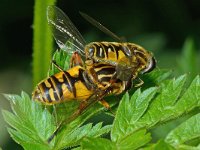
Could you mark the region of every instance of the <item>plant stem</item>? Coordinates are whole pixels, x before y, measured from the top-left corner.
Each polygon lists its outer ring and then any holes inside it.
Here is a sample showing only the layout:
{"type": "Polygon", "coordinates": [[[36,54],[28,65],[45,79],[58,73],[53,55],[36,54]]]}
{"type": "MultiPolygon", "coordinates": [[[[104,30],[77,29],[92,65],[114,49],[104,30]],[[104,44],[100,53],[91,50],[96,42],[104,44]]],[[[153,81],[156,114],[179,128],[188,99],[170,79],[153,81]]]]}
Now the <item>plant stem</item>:
{"type": "Polygon", "coordinates": [[[33,35],[33,86],[34,86],[41,80],[47,76],[47,72],[49,67],[50,59],[51,61],[51,56],[53,48],[53,38],[48,27],[46,13],[46,9],[48,5],[54,5],[56,1],[57,0],[35,0],[34,13],[33,35]]]}

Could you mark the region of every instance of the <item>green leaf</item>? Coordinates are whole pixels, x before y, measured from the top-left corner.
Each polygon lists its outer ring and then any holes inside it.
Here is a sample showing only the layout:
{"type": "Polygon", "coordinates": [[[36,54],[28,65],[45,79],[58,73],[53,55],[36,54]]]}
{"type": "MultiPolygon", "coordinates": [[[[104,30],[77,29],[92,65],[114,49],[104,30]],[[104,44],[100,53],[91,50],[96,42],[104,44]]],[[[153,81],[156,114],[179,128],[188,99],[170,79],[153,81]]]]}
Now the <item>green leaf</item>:
{"type": "Polygon", "coordinates": [[[97,128],[101,126],[98,123],[96,127],[95,125],[93,130],[93,127],[91,130],[91,124],[86,125],[82,127],[81,126],[85,121],[93,115],[100,111],[104,109],[102,106],[97,103],[91,107],[79,116],[73,121],[71,123],[67,124],[63,127],[63,130],[58,133],[54,147],[56,149],[62,149],[62,148],[74,146],[79,144],[82,141],[78,141],[83,137],[79,136],[80,134],[81,133],[76,131],[83,131],[82,135],[87,134],[87,136],[92,136],[92,134],[96,137],[106,133],[110,131],[110,126],[106,126],[101,128],[97,128]],[[80,137],[76,139],[75,138],[72,142],[69,138],[68,140],[69,137],[80,137]],[[97,130],[98,129],[100,130],[97,130]]]}
{"type": "Polygon", "coordinates": [[[162,150],[160,149],[165,150],[175,150],[175,148],[174,148],[163,140],[160,140],[156,145],[155,143],[154,149],[157,150],[162,150]]]}
{"type": "Polygon", "coordinates": [[[111,125],[103,126],[102,127],[102,123],[98,123],[92,127],[91,123],[81,126],[87,119],[104,108],[101,105],[97,104],[90,108],[70,123],[64,126],[62,131],[60,131],[53,141],[49,145],[46,140],[51,136],[56,127],[55,122],[54,116],[50,114],[48,110],[38,103],[30,100],[29,96],[24,92],[22,92],[21,96],[13,95],[4,95],[10,102],[14,113],[4,110],[2,111],[5,121],[13,128],[7,128],[12,138],[18,143],[22,145],[24,149],[60,149],[68,147],[80,145],[80,143],[84,137],[98,137],[109,132],[111,128],[111,125]]]}
{"type": "Polygon", "coordinates": [[[183,145],[179,145],[178,149],[181,150],[199,150],[200,148],[200,146],[194,147],[196,146],[183,145]]]}
{"type": "Polygon", "coordinates": [[[21,127],[20,122],[21,121],[19,117],[15,116],[14,114],[9,112],[10,111],[2,110],[2,113],[5,120],[11,127],[16,128],[20,128],[21,127]]]}
{"type": "Polygon", "coordinates": [[[93,127],[91,131],[90,129],[90,133],[89,131],[87,135],[89,137],[98,137],[104,134],[107,134],[109,131],[110,133],[110,131],[112,127],[111,125],[107,125],[102,127],[102,122],[99,123],[94,126],[93,127]]]}
{"type": "Polygon", "coordinates": [[[138,148],[143,146],[152,140],[151,139],[150,133],[147,133],[146,135],[146,130],[143,129],[132,133],[131,133],[119,142],[117,142],[117,148],[118,146],[120,150],[131,150],[138,149],[138,148]]]}
{"type": "MultiPolygon", "coordinates": [[[[55,61],[58,66],[64,70],[70,69],[69,68],[70,61],[70,57],[69,53],[65,52],[66,51],[59,49],[61,50],[57,50],[54,54],[52,59],[55,61]]],[[[55,74],[59,72],[60,72],[56,66],[52,63],[49,70],[48,75],[50,76],[55,74]]]]}
{"type": "Polygon", "coordinates": [[[8,128],[8,130],[11,136],[16,142],[21,144],[24,148],[25,149],[30,149],[34,148],[39,149],[51,149],[51,145],[46,144],[47,139],[54,130],[55,128],[54,123],[54,119],[51,115],[46,109],[42,109],[42,106],[35,102],[31,101],[28,95],[24,92],[23,91],[20,98],[20,96],[12,95],[6,95],[6,97],[10,100],[13,112],[15,113],[13,113],[3,110],[3,114],[5,121],[13,128],[8,128]]]}
{"type": "Polygon", "coordinates": [[[188,89],[185,91],[184,92],[183,96],[182,96],[174,107],[175,111],[176,109],[176,114],[179,116],[190,111],[195,108],[199,107],[200,105],[200,79],[199,74],[192,82],[188,89]]]}
{"type": "Polygon", "coordinates": [[[149,107],[148,111],[143,115],[143,117],[134,124],[136,130],[137,129],[143,127],[147,127],[149,128],[159,123],[168,121],[169,120],[176,118],[184,113],[186,113],[186,111],[185,107],[189,108],[190,105],[193,105],[190,107],[194,108],[198,106],[195,102],[197,102],[200,100],[194,95],[190,95],[190,97],[186,97],[186,95],[188,96],[190,90],[194,90],[198,87],[195,80],[199,79],[199,77],[197,77],[187,90],[182,97],[180,95],[182,91],[184,84],[186,80],[186,76],[184,75],[182,76],[181,76],[177,79],[171,80],[167,82],[162,83],[161,86],[160,91],[149,107]],[[187,103],[182,103],[182,102],[186,101],[190,101],[192,98],[193,102],[189,105],[185,104],[187,103]],[[180,102],[183,104],[179,104],[180,102]]]}
{"type": "Polygon", "coordinates": [[[104,150],[115,150],[118,148],[114,145],[116,144],[107,139],[99,138],[86,138],[82,141],[81,145],[82,149],[87,150],[93,150],[97,149],[104,150]]]}
{"type": "Polygon", "coordinates": [[[56,117],[56,119],[58,123],[61,122],[67,118],[68,118],[77,110],[79,105],[80,105],[80,102],[76,101],[71,101],[63,103],[57,105],[53,105],[53,112],[56,117]]]}
{"type": "Polygon", "coordinates": [[[138,148],[144,145],[150,141],[151,139],[150,134],[146,134],[146,132],[143,128],[143,130],[136,131],[136,132],[131,134],[127,136],[122,140],[121,141],[116,143],[117,142],[112,142],[106,139],[100,138],[86,138],[82,141],[81,145],[82,149],[92,149],[90,150],[96,149],[100,149],[105,150],[109,149],[113,150],[117,149],[122,150],[133,150],[138,148]]]}
{"type": "Polygon", "coordinates": [[[4,110],[2,111],[5,121],[13,128],[7,128],[11,136],[16,142],[20,144],[26,149],[60,149],[68,147],[75,146],[80,144],[84,137],[98,137],[109,132],[111,128],[111,125],[103,126],[102,127],[102,123],[97,123],[93,127],[91,123],[81,126],[87,119],[104,108],[101,105],[97,104],[90,108],[73,121],[65,126],[61,133],[60,131],[53,141],[49,145],[46,140],[51,136],[56,127],[55,124],[55,120],[53,116],[49,112],[45,107],[45,109],[38,103],[30,100],[29,96],[23,91],[21,97],[16,95],[5,95],[6,98],[9,99],[14,113],[4,110]]]}
{"type": "Polygon", "coordinates": [[[171,70],[163,69],[156,69],[151,72],[142,76],[144,76],[143,79],[145,84],[147,81],[148,85],[150,80],[150,82],[155,82],[153,83],[158,84],[170,77],[172,75],[172,71],[171,70]]]}
{"type": "Polygon", "coordinates": [[[73,150],[82,150],[81,147],[75,147],[77,148],[73,148],[73,150]]]}
{"type": "Polygon", "coordinates": [[[71,131],[73,132],[68,132],[66,135],[65,133],[63,137],[62,135],[62,139],[59,139],[59,145],[56,145],[57,148],[59,146],[58,150],[59,149],[61,149],[67,147],[75,146],[79,145],[82,139],[86,137],[98,137],[109,132],[111,128],[111,126],[110,125],[102,127],[102,123],[99,123],[94,126],[93,127],[91,123],[87,124],[78,128],[76,128],[72,130],[71,131]]]}
{"type": "Polygon", "coordinates": [[[46,16],[46,9],[48,5],[53,5],[55,4],[55,0],[36,0],[35,3],[34,10],[34,14],[33,33],[33,85],[35,86],[36,84],[47,76],[47,72],[49,67],[49,64],[51,59],[51,55],[53,48],[53,38],[51,34],[51,32],[48,26],[46,16]]]}
{"type": "Polygon", "coordinates": [[[51,148],[46,144],[41,143],[38,141],[35,143],[31,143],[35,141],[34,140],[26,135],[22,133],[18,132],[17,131],[10,128],[8,128],[8,131],[11,136],[17,143],[22,145],[24,149],[32,150],[36,149],[41,150],[47,150],[51,148]]]}
{"type": "Polygon", "coordinates": [[[111,137],[112,141],[116,142],[121,140],[127,136],[131,133],[135,131],[137,131],[133,128],[136,121],[143,115],[148,107],[150,101],[151,101],[155,94],[157,90],[157,88],[153,88],[155,87],[151,88],[150,88],[141,93],[141,92],[139,88],[132,96],[130,100],[129,101],[129,97],[128,93],[125,94],[122,99],[118,108],[116,116],[114,121],[112,130],[111,131],[111,137]]]}
{"type": "Polygon", "coordinates": [[[177,147],[180,145],[200,137],[200,113],[193,116],[181,124],[173,130],[168,134],[165,140],[168,144],[169,143],[174,146],[177,147]]]}
{"type": "Polygon", "coordinates": [[[155,144],[152,144],[142,149],[145,150],[175,150],[175,148],[174,148],[169,144],[164,141],[165,140],[161,140],[159,141],[155,144]]]}

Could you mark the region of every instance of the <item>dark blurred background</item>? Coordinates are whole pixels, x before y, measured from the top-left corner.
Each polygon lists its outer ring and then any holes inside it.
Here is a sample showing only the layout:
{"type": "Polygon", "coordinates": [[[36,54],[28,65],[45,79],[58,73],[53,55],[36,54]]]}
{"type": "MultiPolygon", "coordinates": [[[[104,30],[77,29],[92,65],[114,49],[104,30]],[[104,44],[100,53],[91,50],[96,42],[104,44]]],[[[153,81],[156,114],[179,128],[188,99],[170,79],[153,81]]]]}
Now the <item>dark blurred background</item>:
{"type": "MultiPolygon", "coordinates": [[[[177,73],[181,73],[180,64],[179,60],[182,54],[182,48],[185,41],[189,36],[193,40],[197,51],[199,49],[200,33],[200,0],[194,0],[142,0],[138,1],[134,0],[87,0],[81,1],[75,0],[71,1],[65,0],[58,0],[58,5],[71,19],[82,34],[87,42],[94,41],[103,41],[107,40],[112,41],[112,39],[91,25],[79,16],[79,10],[86,13],[102,23],[102,24],[121,37],[125,37],[127,41],[136,43],[153,52],[158,62],[158,67],[172,69],[177,73]]],[[[21,1],[9,0],[0,0],[0,57],[0,93],[11,93],[20,94],[21,90],[31,93],[32,87],[32,79],[31,75],[32,65],[32,46],[33,36],[32,31],[33,13],[34,1],[20,0],[21,1]]],[[[17,145],[10,139],[5,127],[6,125],[0,112],[0,146],[4,149],[21,149],[21,147],[17,145]]],[[[0,99],[0,109],[10,109],[8,102],[1,94],[0,99]]],[[[200,60],[199,59],[199,55],[195,56],[200,60]]]]}

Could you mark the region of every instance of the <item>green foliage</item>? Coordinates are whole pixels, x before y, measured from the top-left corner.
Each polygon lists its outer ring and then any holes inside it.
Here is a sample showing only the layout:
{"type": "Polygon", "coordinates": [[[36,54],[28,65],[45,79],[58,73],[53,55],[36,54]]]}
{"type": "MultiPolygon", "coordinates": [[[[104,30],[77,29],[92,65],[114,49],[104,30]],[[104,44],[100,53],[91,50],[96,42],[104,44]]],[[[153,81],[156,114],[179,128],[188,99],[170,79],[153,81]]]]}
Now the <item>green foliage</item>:
{"type": "Polygon", "coordinates": [[[81,144],[82,149],[89,150],[93,150],[99,148],[99,149],[108,150],[113,150],[117,149],[116,145],[108,140],[109,139],[98,138],[94,139],[96,138],[86,138],[86,140],[85,138],[81,144]]]}
{"type": "Polygon", "coordinates": [[[33,26],[34,30],[33,35],[34,35],[33,40],[33,84],[34,86],[41,80],[46,77],[49,66],[50,61],[51,59],[51,55],[53,48],[53,38],[51,34],[50,30],[48,27],[46,16],[46,9],[48,5],[54,5],[56,0],[37,0],[35,1],[34,12],[34,21],[33,26]]]}
{"type": "Polygon", "coordinates": [[[15,95],[4,95],[10,101],[13,113],[9,112],[10,111],[3,110],[3,115],[6,122],[12,127],[8,127],[8,131],[11,136],[17,143],[22,145],[24,149],[29,149],[27,150],[34,149],[40,150],[49,149],[62,149],[62,148],[80,144],[80,141],[85,137],[97,137],[110,131],[111,126],[109,125],[102,127],[102,123],[99,123],[93,126],[91,123],[84,125],[80,127],[84,122],[90,116],[100,109],[102,109],[102,107],[97,106],[93,108],[86,113],[78,117],[77,119],[66,126],[65,130],[60,132],[56,137],[56,139],[49,144],[47,143],[47,139],[51,136],[56,127],[56,123],[55,118],[52,114],[50,114],[48,110],[41,105],[31,100],[28,95],[24,92],[22,92],[21,96],[15,95]]]}
{"type": "Polygon", "coordinates": [[[152,149],[157,150],[175,150],[175,148],[170,145],[163,140],[158,141],[156,144],[152,144],[144,148],[144,150],[154,150],[152,149]]]}
{"type": "Polygon", "coordinates": [[[193,140],[197,138],[200,138],[200,113],[198,113],[187,120],[180,125],[169,133],[166,138],[165,141],[169,143],[175,147],[179,148],[184,146],[183,144],[189,141],[193,140]],[[190,126],[187,125],[189,124],[190,126]]]}
{"type": "MultiPolygon", "coordinates": [[[[4,110],[3,113],[4,118],[9,125],[8,130],[12,138],[26,149],[62,149],[68,147],[74,147],[77,149],[106,149],[113,150],[117,149],[122,150],[143,148],[148,150],[165,148],[167,150],[180,149],[195,149],[199,148],[200,138],[200,130],[199,125],[200,115],[198,114],[192,116],[188,120],[184,121],[177,127],[171,130],[164,139],[161,139],[155,143],[150,142],[152,138],[151,136],[150,129],[167,122],[178,118],[184,114],[188,113],[194,109],[199,107],[200,103],[200,77],[198,76],[193,80],[189,87],[184,86],[187,80],[187,76],[183,75],[175,79],[166,79],[170,73],[161,70],[162,74],[157,70],[154,71],[147,76],[155,83],[160,80],[159,86],[147,88],[143,90],[137,89],[133,94],[129,95],[128,93],[124,94],[120,102],[112,125],[104,125],[100,122],[95,125],[91,123],[84,124],[84,122],[93,115],[103,110],[103,107],[97,103],[91,107],[73,121],[63,126],[54,139],[49,145],[47,140],[56,128],[57,121],[55,116],[39,104],[30,100],[29,96],[23,92],[21,96],[13,95],[5,95],[7,99],[9,99],[11,103],[13,113],[4,110]],[[110,140],[99,136],[101,136],[109,132],[110,130],[110,140]],[[196,145],[191,144],[195,139],[196,145]],[[155,75],[156,71],[160,76],[155,75]]],[[[61,107],[57,107],[57,114],[66,118],[70,115],[60,111],[61,107]]],[[[67,102],[58,106],[63,106],[64,109],[70,108],[67,102]]],[[[111,98],[111,104],[115,103],[111,98]]]]}
{"type": "Polygon", "coordinates": [[[193,79],[198,72],[199,71],[197,66],[198,66],[197,61],[197,50],[195,46],[194,40],[191,38],[187,38],[184,44],[182,49],[182,53],[181,58],[179,64],[180,62],[180,67],[182,72],[186,72],[191,74],[190,77],[191,81],[193,79]]]}
{"type": "Polygon", "coordinates": [[[3,110],[3,115],[6,121],[12,128],[8,127],[8,131],[11,136],[17,143],[21,144],[24,148],[25,149],[48,149],[49,146],[45,139],[47,139],[53,131],[54,129],[54,125],[53,127],[54,122],[53,118],[49,112],[40,105],[31,101],[29,97],[26,93],[22,92],[21,97],[17,95],[5,95],[6,98],[10,100],[11,106],[13,113],[3,110]]]}
{"type": "Polygon", "coordinates": [[[130,99],[128,93],[125,94],[122,99],[117,111],[115,121],[114,119],[113,127],[111,131],[111,137],[112,141],[117,142],[115,141],[120,142],[127,138],[131,138],[131,134],[133,134],[135,130],[134,127],[135,122],[143,115],[147,108],[149,104],[156,92],[157,88],[150,88],[141,93],[140,89],[139,89],[133,94],[131,98],[130,99]]]}
{"type": "MultiPolygon", "coordinates": [[[[82,142],[82,147],[88,149],[93,149],[93,147],[89,147],[95,145],[95,140],[97,145],[102,147],[102,149],[107,149],[106,144],[114,149],[118,148],[119,149],[136,149],[148,143],[151,139],[150,134],[145,132],[145,128],[147,130],[159,124],[165,123],[166,121],[177,118],[181,115],[199,106],[200,94],[190,94],[191,90],[197,93],[199,93],[195,90],[200,89],[200,80],[199,75],[195,78],[188,89],[181,96],[182,89],[183,91],[183,86],[186,80],[186,75],[181,76],[177,79],[170,80],[161,84],[161,87],[157,88],[149,88],[142,92],[138,89],[129,99],[129,95],[126,93],[123,97],[118,108],[116,116],[111,131],[111,139],[110,143],[102,140],[102,144],[101,146],[97,139],[94,140],[90,139],[82,142]]],[[[168,150],[174,149],[178,147],[184,147],[181,144],[192,140],[200,137],[199,131],[200,131],[199,125],[197,121],[199,115],[197,115],[184,122],[178,127],[171,131],[167,136],[165,141],[162,140],[157,142],[156,144],[152,144],[148,145],[145,149],[163,149],[163,147],[168,150]],[[177,140],[182,142],[176,142],[177,140]]],[[[187,145],[183,145],[186,147],[187,145]]],[[[200,143],[200,141],[197,142],[200,143]]]]}
{"type": "MultiPolygon", "coordinates": [[[[64,70],[70,69],[69,68],[70,55],[64,51],[62,50],[57,50],[54,54],[52,59],[56,62],[56,64],[64,70]]],[[[52,63],[50,67],[49,72],[48,71],[49,76],[57,73],[60,72],[56,66],[52,63]]]]}

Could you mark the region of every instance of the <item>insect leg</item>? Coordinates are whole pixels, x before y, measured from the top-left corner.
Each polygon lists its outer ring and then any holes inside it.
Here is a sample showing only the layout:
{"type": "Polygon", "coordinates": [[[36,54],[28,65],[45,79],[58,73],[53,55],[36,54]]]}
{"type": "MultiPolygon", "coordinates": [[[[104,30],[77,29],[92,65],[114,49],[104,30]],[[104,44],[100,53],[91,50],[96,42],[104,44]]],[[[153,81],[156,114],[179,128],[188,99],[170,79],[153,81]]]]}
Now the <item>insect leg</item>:
{"type": "Polygon", "coordinates": [[[65,71],[53,60],[52,59],[52,63],[58,70],[62,72],[63,71],[65,71]]]}
{"type": "Polygon", "coordinates": [[[83,62],[80,55],[79,55],[77,51],[73,53],[71,57],[70,64],[70,68],[71,68],[78,65],[83,66],[83,62]]]}
{"type": "Polygon", "coordinates": [[[111,85],[116,82],[117,78],[117,72],[114,72],[114,73],[111,78],[110,81],[111,85]]]}
{"type": "Polygon", "coordinates": [[[86,70],[87,74],[88,74],[91,81],[92,81],[93,85],[99,85],[99,87],[100,89],[101,84],[99,84],[98,77],[96,73],[96,72],[93,67],[88,67],[87,65],[88,68],[86,70]]]}
{"type": "Polygon", "coordinates": [[[142,85],[144,82],[145,81],[141,80],[138,76],[137,81],[138,79],[138,83],[136,83],[134,87],[138,87],[142,85]]]}
{"type": "Polygon", "coordinates": [[[55,117],[55,123],[58,124],[57,113],[56,109],[56,105],[53,105],[53,113],[55,117]]]}
{"type": "Polygon", "coordinates": [[[99,102],[108,110],[114,115],[115,115],[115,114],[112,110],[108,102],[107,102],[103,99],[99,100],[99,102]]]}
{"type": "Polygon", "coordinates": [[[111,109],[109,103],[108,103],[103,99],[102,98],[99,102],[107,109],[111,109]]]}

